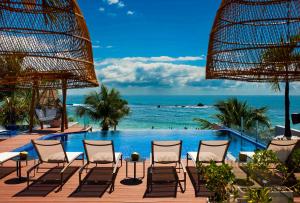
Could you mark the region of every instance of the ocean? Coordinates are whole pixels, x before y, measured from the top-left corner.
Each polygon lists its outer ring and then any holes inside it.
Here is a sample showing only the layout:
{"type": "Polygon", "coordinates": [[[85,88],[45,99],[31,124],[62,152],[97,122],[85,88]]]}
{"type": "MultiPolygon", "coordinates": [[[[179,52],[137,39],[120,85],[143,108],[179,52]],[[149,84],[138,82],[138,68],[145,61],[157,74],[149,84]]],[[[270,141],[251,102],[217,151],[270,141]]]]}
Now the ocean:
{"type": "MultiPolygon", "coordinates": [[[[268,106],[268,115],[273,126],[278,125],[284,125],[284,96],[223,96],[206,96],[202,95],[198,96],[160,96],[149,95],[147,96],[123,96],[128,102],[131,110],[130,115],[121,120],[118,129],[183,129],[185,128],[190,129],[194,129],[199,127],[196,122],[193,121],[194,118],[203,118],[211,121],[215,121],[213,117],[216,111],[213,105],[218,101],[231,97],[236,97],[240,100],[247,101],[249,105],[256,107],[268,106]],[[205,105],[202,107],[197,107],[198,102],[205,105]]],[[[75,107],[71,105],[83,104],[84,100],[84,95],[69,95],[67,99],[68,107],[68,116],[72,117],[82,125],[91,125],[95,128],[100,128],[99,122],[91,121],[88,117],[78,118],[75,114],[75,107]]],[[[300,96],[290,96],[291,106],[290,104],[291,113],[300,113],[300,96]]],[[[292,125],[292,128],[300,129],[300,124],[296,125],[292,125]]]]}

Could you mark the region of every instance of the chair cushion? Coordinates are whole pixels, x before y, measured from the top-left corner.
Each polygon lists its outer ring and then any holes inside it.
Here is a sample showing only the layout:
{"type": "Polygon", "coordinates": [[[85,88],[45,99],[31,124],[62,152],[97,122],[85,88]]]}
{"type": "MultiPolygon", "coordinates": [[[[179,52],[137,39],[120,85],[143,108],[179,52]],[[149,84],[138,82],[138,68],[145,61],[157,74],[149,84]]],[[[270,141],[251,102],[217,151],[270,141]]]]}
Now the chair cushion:
{"type": "Polygon", "coordinates": [[[43,119],[45,117],[44,113],[42,109],[35,109],[36,114],[39,119],[43,119]]]}
{"type": "Polygon", "coordinates": [[[154,161],[157,162],[175,162],[179,161],[179,159],[178,155],[174,152],[155,152],[154,155],[154,161]]]}
{"type": "Polygon", "coordinates": [[[46,117],[51,118],[55,118],[57,114],[57,109],[53,108],[47,108],[45,109],[46,115],[46,117]]]}
{"type": "Polygon", "coordinates": [[[113,162],[113,157],[112,153],[106,152],[97,152],[99,153],[95,153],[91,158],[90,156],[90,161],[93,162],[113,162]]]}
{"type": "Polygon", "coordinates": [[[63,152],[56,152],[58,153],[54,153],[48,156],[48,160],[46,161],[50,162],[54,162],[54,163],[58,162],[62,162],[66,161],[65,158],[65,153],[63,152]]]}
{"type": "Polygon", "coordinates": [[[211,152],[201,152],[199,155],[198,159],[199,159],[198,161],[208,162],[211,161],[221,161],[223,157],[219,157],[213,153],[211,152]]]}

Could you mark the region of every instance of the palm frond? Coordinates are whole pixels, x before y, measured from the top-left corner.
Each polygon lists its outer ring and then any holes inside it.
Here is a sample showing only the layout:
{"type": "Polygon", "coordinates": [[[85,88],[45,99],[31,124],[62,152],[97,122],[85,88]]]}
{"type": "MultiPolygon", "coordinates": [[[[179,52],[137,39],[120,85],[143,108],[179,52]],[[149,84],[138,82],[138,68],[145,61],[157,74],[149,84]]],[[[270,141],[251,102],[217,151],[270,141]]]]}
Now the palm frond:
{"type": "Polygon", "coordinates": [[[201,129],[214,129],[215,124],[208,121],[204,119],[198,118],[194,118],[193,121],[197,122],[199,125],[201,129]]]}

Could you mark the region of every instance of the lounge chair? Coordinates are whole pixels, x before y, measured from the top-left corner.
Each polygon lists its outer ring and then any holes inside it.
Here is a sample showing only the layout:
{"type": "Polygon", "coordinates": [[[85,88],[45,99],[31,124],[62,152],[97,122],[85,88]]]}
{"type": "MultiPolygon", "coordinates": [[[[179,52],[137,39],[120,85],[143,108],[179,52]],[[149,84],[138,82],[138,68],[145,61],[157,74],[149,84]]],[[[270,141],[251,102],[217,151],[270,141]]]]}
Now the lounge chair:
{"type": "MultiPolygon", "coordinates": [[[[286,163],[288,160],[298,142],[298,140],[272,140],[268,145],[267,150],[272,150],[277,156],[282,163],[286,163]]],[[[239,157],[240,157],[240,161],[246,161],[248,157],[249,158],[251,159],[255,153],[256,152],[251,152],[241,151],[239,157]]]]}
{"type": "Polygon", "coordinates": [[[27,186],[29,186],[30,181],[34,181],[30,179],[30,172],[36,169],[38,170],[39,166],[44,163],[58,164],[63,164],[63,168],[60,172],[60,186],[58,190],[57,191],[61,190],[63,186],[63,177],[64,173],[69,166],[77,159],[80,157],[84,162],[84,159],[83,152],[66,152],[61,141],[57,140],[32,140],[32,143],[37,153],[38,157],[38,163],[36,164],[27,171],[27,186]]]}
{"type": "Polygon", "coordinates": [[[200,141],[199,144],[198,151],[196,152],[188,152],[187,155],[187,167],[188,165],[188,160],[192,160],[195,166],[196,166],[197,162],[205,163],[209,163],[213,161],[217,163],[224,163],[230,142],[226,140],[218,140],[216,141],[200,141]]]}
{"type": "Polygon", "coordinates": [[[85,152],[87,159],[87,163],[85,163],[79,171],[79,190],[85,181],[85,177],[83,180],[82,178],[82,174],[85,169],[88,170],[88,168],[89,164],[93,164],[97,167],[98,164],[112,164],[113,169],[111,173],[108,173],[111,175],[111,179],[107,181],[111,184],[109,193],[112,193],[114,190],[115,179],[117,174],[119,165],[119,161],[121,161],[121,167],[122,165],[122,153],[118,152],[115,152],[114,147],[113,141],[102,141],[96,140],[98,141],[88,140],[83,140],[83,141],[85,152]]]}
{"type": "MultiPolygon", "coordinates": [[[[3,152],[1,153],[0,154],[0,166],[2,167],[4,163],[15,158],[19,157],[20,153],[21,152],[3,152]]],[[[20,166],[19,167],[18,162],[16,162],[16,167],[17,175],[19,175],[21,168],[19,168],[20,166]]]]}
{"type": "MultiPolygon", "coordinates": [[[[202,163],[203,164],[208,164],[212,161],[213,161],[220,164],[220,163],[224,163],[230,142],[226,140],[218,140],[214,141],[200,141],[199,144],[198,151],[196,152],[188,152],[187,155],[187,167],[188,165],[189,160],[192,160],[193,163],[196,168],[198,162],[202,163]]],[[[200,189],[201,174],[197,173],[197,177],[196,190],[199,191],[200,189]]]]}
{"type": "Polygon", "coordinates": [[[181,158],[182,142],[181,140],[179,141],[152,141],[152,152],[150,155],[150,164],[151,164],[148,170],[147,188],[147,192],[151,192],[152,190],[153,184],[160,184],[166,182],[166,183],[175,182],[177,187],[179,185],[182,193],[184,193],[186,189],[186,169],[184,163],[183,165],[181,158]],[[174,179],[172,180],[154,180],[153,176],[161,174],[167,174],[167,173],[171,175],[175,175],[174,179]],[[157,167],[158,164],[166,165],[165,164],[171,165],[175,164],[176,165],[171,167],[172,171],[168,171],[164,172],[164,171],[160,169],[163,167],[157,167]],[[177,168],[179,171],[182,169],[184,178],[183,179],[179,179],[177,172],[177,168]],[[184,185],[182,188],[181,182],[183,181],[184,185]]]}

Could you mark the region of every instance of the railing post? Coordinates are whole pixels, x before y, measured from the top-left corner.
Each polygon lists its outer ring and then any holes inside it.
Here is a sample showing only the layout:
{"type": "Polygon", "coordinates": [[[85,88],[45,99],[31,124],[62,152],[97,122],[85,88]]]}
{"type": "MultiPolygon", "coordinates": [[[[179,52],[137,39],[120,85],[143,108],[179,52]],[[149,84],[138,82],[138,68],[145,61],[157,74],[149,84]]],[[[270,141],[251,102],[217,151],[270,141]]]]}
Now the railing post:
{"type": "MultiPolygon", "coordinates": [[[[257,119],[256,121],[256,143],[258,142],[259,130],[259,124],[257,119]]],[[[256,150],[257,148],[257,144],[256,145],[256,150]]]]}

